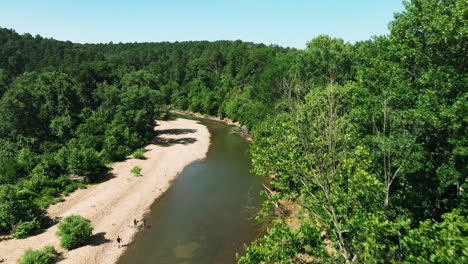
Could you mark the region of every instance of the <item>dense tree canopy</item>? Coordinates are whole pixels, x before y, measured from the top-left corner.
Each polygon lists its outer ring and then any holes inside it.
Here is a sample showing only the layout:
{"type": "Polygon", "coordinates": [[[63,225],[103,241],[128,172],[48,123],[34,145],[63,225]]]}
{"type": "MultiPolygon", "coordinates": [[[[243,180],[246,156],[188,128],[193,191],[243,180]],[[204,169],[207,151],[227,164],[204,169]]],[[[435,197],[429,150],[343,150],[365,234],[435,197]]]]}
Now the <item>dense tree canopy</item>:
{"type": "Polygon", "coordinates": [[[266,236],[248,248],[246,256],[239,257],[239,263],[339,263],[344,262],[381,263],[465,263],[467,258],[466,192],[467,124],[466,33],[467,9],[465,1],[435,1],[415,0],[405,3],[406,11],[396,15],[396,19],[390,24],[391,34],[387,37],[379,37],[369,42],[356,43],[352,48],[356,55],[351,55],[343,44],[328,37],[319,37],[309,42],[306,56],[321,63],[312,63],[314,68],[306,78],[300,69],[292,73],[283,86],[285,113],[273,116],[255,129],[251,154],[256,173],[273,176],[272,187],[269,198],[273,207],[281,207],[281,202],[292,201],[301,206],[299,212],[294,212],[290,217],[299,219],[300,226],[295,229],[288,225],[288,218],[273,223],[266,236]]]}

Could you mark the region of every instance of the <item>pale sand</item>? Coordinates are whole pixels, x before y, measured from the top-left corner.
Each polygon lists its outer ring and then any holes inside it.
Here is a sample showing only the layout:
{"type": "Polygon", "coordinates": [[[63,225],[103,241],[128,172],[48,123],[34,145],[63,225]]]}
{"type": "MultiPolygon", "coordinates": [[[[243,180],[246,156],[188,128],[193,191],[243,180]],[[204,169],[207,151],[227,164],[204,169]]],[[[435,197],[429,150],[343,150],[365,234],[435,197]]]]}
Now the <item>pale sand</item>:
{"type": "Polygon", "coordinates": [[[59,240],[56,236],[57,225],[52,226],[43,233],[39,235],[20,240],[13,239],[0,242],[0,259],[4,259],[6,263],[15,263],[27,248],[40,249],[48,245],[52,245],[63,254],[64,259],[59,263],[115,263],[126,247],[118,248],[115,241],[118,234],[122,239],[121,244],[125,245],[131,242],[132,238],[139,229],[133,227],[133,219],[141,220],[153,202],[165,191],[169,188],[170,184],[183,169],[187,165],[193,161],[205,158],[209,147],[210,135],[208,129],[196,121],[184,119],[179,119],[172,121],[159,121],[155,130],[167,130],[159,136],[165,144],[151,145],[145,146],[147,160],[140,160],[131,158],[113,165],[111,172],[115,177],[102,183],[90,186],[86,189],[75,191],[62,202],[49,207],[48,213],[51,218],[68,216],[73,214],[82,216],[90,219],[94,227],[93,234],[99,234],[95,237],[102,242],[85,246],[69,251],[61,249],[59,245],[59,240]],[[143,177],[134,177],[130,171],[135,166],[141,167],[143,177]]]}

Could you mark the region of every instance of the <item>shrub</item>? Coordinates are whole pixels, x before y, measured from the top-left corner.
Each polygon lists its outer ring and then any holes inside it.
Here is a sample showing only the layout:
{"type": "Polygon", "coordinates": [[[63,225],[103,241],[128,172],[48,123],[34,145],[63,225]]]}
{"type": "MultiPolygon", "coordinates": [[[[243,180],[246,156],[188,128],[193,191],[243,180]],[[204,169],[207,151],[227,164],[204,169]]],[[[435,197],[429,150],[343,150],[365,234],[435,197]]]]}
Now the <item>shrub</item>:
{"type": "Polygon", "coordinates": [[[146,159],[145,155],[144,157],[144,152],[142,148],[135,150],[132,154],[133,157],[137,159],[146,159]]]}
{"type": "Polygon", "coordinates": [[[57,197],[59,194],[59,190],[57,188],[47,187],[43,189],[42,188],[41,195],[48,196],[57,197]]]}
{"type": "Polygon", "coordinates": [[[19,184],[22,188],[20,189],[25,189],[36,193],[40,193],[45,187],[49,187],[53,185],[53,180],[52,180],[50,175],[43,171],[43,166],[39,165],[33,171],[33,172],[28,175],[28,177],[23,179],[19,184]]]}
{"type": "Polygon", "coordinates": [[[74,183],[67,185],[64,189],[64,190],[62,194],[64,196],[68,196],[69,194],[70,193],[80,188],[83,188],[87,185],[80,183],[74,183]]]}
{"type": "Polygon", "coordinates": [[[54,180],[54,186],[62,190],[63,190],[68,186],[75,183],[67,176],[63,175],[54,180]]]}
{"type": "Polygon", "coordinates": [[[69,172],[73,174],[84,175],[96,175],[104,171],[105,167],[103,163],[103,159],[100,156],[99,152],[91,148],[84,148],[72,147],[69,151],[68,159],[67,160],[68,164],[67,168],[69,172]]]}
{"type": "Polygon", "coordinates": [[[59,196],[59,197],[53,199],[53,200],[51,204],[55,204],[57,203],[64,202],[65,200],[63,196],[59,196]]]}
{"type": "Polygon", "coordinates": [[[55,249],[53,246],[47,246],[42,250],[37,250],[27,249],[23,255],[17,262],[19,264],[50,264],[55,262],[55,259],[59,254],[55,249]]]}
{"type": "Polygon", "coordinates": [[[58,226],[58,232],[55,234],[60,237],[60,245],[64,248],[70,250],[81,246],[86,244],[92,233],[93,228],[91,222],[87,219],[80,216],[74,215],[70,215],[72,216],[65,217],[58,226]]]}
{"type": "Polygon", "coordinates": [[[36,217],[44,215],[46,212],[33,202],[33,195],[29,192],[17,189],[15,186],[9,185],[0,185],[0,232],[6,232],[11,231],[12,227],[17,224],[21,221],[29,221],[36,217]]]}
{"type": "Polygon", "coordinates": [[[16,226],[16,230],[15,232],[12,236],[15,238],[22,239],[42,232],[43,230],[41,221],[36,218],[32,219],[34,220],[21,222],[16,226]]]}
{"type": "Polygon", "coordinates": [[[136,166],[134,167],[133,167],[131,171],[134,175],[135,176],[142,176],[141,172],[141,168],[137,166],[136,166]]]}
{"type": "Polygon", "coordinates": [[[17,182],[19,173],[21,168],[14,158],[10,158],[2,157],[0,161],[0,184],[13,184],[17,182]]]}
{"type": "Polygon", "coordinates": [[[54,203],[55,198],[53,196],[47,195],[40,195],[34,198],[34,203],[38,206],[43,209],[46,209],[49,205],[54,203]]]}

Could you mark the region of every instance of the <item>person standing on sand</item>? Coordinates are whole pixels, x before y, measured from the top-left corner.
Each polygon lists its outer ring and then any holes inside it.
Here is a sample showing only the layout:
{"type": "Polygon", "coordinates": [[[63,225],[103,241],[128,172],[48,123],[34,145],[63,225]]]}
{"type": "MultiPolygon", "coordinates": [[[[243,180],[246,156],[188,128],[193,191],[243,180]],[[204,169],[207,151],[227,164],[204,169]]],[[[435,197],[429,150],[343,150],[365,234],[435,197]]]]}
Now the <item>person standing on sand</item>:
{"type": "Polygon", "coordinates": [[[134,222],[134,227],[137,227],[138,221],[139,220],[134,219],[133,224],[134,222]]]}
{"type": "Polygon", "coordinates": [[[121,239],[119,235],[116,240],[118,244],[118,248],[120,248],[120,245],[121,239]]]}

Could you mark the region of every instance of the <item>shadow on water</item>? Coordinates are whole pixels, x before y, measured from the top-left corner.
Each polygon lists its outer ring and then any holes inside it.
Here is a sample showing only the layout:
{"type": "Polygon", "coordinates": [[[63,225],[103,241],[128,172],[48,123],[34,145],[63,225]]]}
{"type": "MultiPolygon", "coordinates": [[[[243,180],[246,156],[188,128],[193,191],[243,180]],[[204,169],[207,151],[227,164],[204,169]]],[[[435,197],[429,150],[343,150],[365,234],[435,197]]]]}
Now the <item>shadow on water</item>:
{"type": "MultiPolygon", "coordinates": [[[[264,182],[264,178],[250,174],[251,162],[246,153],[248,145],[248,141],[238,135],[230,133],[231,127],[219,122],[206,120],[201,120],[202,124],[208,127],[210,134],[210,147],[205,160],[193,162],[187,166],[175,180],[171,187],[151,207],[150,214],[145,217],[152,228],[140,231],[118,263],[199,264],[236,263],[235,253],[243,254],[243,245],[249,243],[263,234],[263,227],[252,219],[260,207],[263,199],[259,194],[264,182]]],[[[159,139],[159,144],[190,144],[194,142],[190,138],[176,139],[159,139]]],[[[180,131],[167,130],[162,133],[192,133],[188,130],[180,131]]]]}

